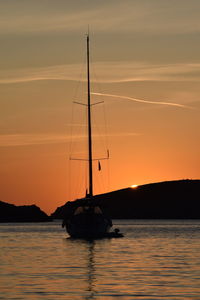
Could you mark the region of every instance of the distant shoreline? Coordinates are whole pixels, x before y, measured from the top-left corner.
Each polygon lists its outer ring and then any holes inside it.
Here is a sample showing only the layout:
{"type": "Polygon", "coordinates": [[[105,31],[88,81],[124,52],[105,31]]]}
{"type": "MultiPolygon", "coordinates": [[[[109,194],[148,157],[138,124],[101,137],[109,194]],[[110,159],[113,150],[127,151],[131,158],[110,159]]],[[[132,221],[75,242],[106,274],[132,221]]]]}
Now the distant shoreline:
{"type": "MultiPolygon", "coordinates": [[[[178,180],[153,183],[138,186],[137,188],[127,188],[107,193],[94,196],[94,203],[102,207],[106,213],[113,219],[136,220],[199,220],[200,218],[199,204],[200,194],[200,180],[192,180],[186,179],[184,180],[178,180]]],[[[63,219],[68,211],[83,203],[84,199],[80,199],[70,202],[66,202],[63,206],[59,207],[49,216],[38,207],[35,205],[30,205],[18,206],[1,201],[0,202],[0,223],[48,222],[55,220],[63,219]]]]}
{"type": "MultiPolygon", "coordinates": [[[[94,203],[102,207],[105,212],[113,219],[200,219],[199,205],[198,201],[200,197],[200,180],[192,180],[186,179],[184,180],[178,180],[153,183],[138,186],[137,188],[128,188],[94,196],[94,203]]],[[[64,205],[57,208],[55,212],[51,215],[52,218],[61,219],[71,210],[83,203],[84,199],[79,199],[72,202],[68,202],[64,205]]]]}
{"type": "Polygon", "coordinates": [[[49,216],[38,207],[36,205],[32,205],[18,206],[1,201],[0,202],[0,223],[7,223],[12,222],[16,223],[23,222],[47,222],[52,221],[52,217],[50,216],[49,216]]]}

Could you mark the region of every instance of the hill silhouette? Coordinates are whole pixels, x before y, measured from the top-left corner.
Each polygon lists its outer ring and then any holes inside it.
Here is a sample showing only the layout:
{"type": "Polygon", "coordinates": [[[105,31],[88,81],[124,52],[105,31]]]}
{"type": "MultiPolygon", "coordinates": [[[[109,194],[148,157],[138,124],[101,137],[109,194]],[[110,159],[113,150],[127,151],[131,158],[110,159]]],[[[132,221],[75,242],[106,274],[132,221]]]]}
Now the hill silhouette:
{"type": "MultiPolygon", "coordinates": [[[[106,214],[107,214],[113,219],[200,219],[200,212],[199,208],[200,198],[200,180],[187,180],[170,181],[148,184],[139,186],[135,189],[129,188],[119,190],[95,196],[94,199],[94,203],[101,206],[106,214]]],[[[75,208],[84,202],[83,198],[72,202],[68,202],[64,205],[57,208],[52,217],[56,219],[62,219],[66,214],[70,214],[75,208]]]]}
{"type": "Polygon", "coordinates": [[[32,205],[18,206],[4,202],[0,201],[0,222],[41,222],[50,221],[53,219],[47,215],[47,214],[40,210],[40,208],[35,205],[32,205]]]}

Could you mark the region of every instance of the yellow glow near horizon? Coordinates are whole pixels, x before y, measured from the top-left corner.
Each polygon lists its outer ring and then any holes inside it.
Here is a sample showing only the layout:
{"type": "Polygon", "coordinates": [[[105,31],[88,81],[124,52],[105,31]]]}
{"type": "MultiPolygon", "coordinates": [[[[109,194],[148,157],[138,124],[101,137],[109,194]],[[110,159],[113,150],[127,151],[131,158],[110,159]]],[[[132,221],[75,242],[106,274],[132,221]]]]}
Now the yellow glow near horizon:
{"type": "Polygon", "coordinates": [[[139,186],[137,184],[133,184],[132,186],[131,184],[131,188],[137,188],[139,186]]]}

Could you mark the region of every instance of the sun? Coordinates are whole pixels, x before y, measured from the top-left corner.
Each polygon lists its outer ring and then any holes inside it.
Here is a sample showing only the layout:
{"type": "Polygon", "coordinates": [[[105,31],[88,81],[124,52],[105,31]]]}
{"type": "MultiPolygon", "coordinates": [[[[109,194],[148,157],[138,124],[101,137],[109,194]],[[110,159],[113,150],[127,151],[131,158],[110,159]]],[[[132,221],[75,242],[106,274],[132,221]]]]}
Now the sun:
{"type": "Polygon", "coordinates": [[[138,187],[138,185],[136,184],[134,184],[130,186],[132,189],[133,187],[133,189],[138,187]]]}

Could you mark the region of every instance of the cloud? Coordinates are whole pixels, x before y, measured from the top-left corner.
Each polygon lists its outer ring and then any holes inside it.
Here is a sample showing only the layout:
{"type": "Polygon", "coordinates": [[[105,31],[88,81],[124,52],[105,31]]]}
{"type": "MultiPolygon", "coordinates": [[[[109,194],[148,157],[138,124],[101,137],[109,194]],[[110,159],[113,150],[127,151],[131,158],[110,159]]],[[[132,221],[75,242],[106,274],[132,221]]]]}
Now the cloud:
{"type": "MultiPolygon", "coordinates": [[[[82,140],[86,139],[87,135],[83,134],[76,135],[72,137],[66,134],[35,134],[0,134],[0,147],[10,147],[23,146],[40,145],[49,144],[66,143],[73,140],[74,143],[77,140],[82,140]]],[[[114,137],[125,136],[138,136],[142,135],[140,133],[128,132],[118,132],[120,133],[115,133],[107,134],[106,136],[114,137]]],[[[94,134],[93,136],[94,138],[98,138],[101,136],[99,135],[94,134]]],[[[103,136],[102,134],[101,137],[103,136]]]]}
{"type": "Polygon", "coordinates": [[[57,32],[61,31],[68,32],[82,32],[84,28],[87,30],[87,24],[91,24],[95,32],[115,32],[119,33],[126,32],[151,34],[170,33],[170,34],[196,32],[200,32],[199,12],[200,6],[199,1],[194,0],[156,1],[158,0],[146,1],[143,0],[137,1],[128,0],[124,1],[119,0],[111,1],[92,1],[89,6],[86,1],[82,1],[76,0],[76,5],[71,1],[48,1],[48,6],[42,3],[44,1],[22,1],[18,0],[16,5],[15,0],[11,7],[8,1],[0,5],[0,31],[2,34],[17,33],[35,33],[40,34],[46,32],[57,32]]]}
{"type": "Polygon", "coordinates": [[[67,137],[64,135],[41,134],[40,134],[1,134],[0,137],[0,147],[19,146],[24,146],[41,144],[62,143],[66,141],[67,137]]]}
{"type": "Polygon", "coordinates": [[[131,97],[121,95],[117,95],[102,93],[92,93],[93,95],[100,96],[110,97],[115,98],[124,99],[136,102],[148,104],[154,104],[159,105],[172,106],[182,108],[189,108],[188,106],[176,103],[160,101],[154,101],[139,99],[131,97]]]}
{"type": "MultiPolygon", "coordinates": [[[[94,62],[91,67],[91,77],[93,82],[97,81],[98,82],[112,83],[117,82],[146,81],[200,81],[200,63],[189,63],[159,64],[152,64],[143,62],[125,61],[116,61],[114,62],[94,62]],[[95,75],[98,74],[98,78],[92,74],[95,69],[95,75]]],[[[81,70],[83,70],[83,64],[67,64],[65,65],[58,65],[46,67],[9,70],[0,70],[0,83],[4,84],[26,82],[41,80],[65,80],[86,81],[86,75],[83,71],[81,75],[81,70]]]]}

